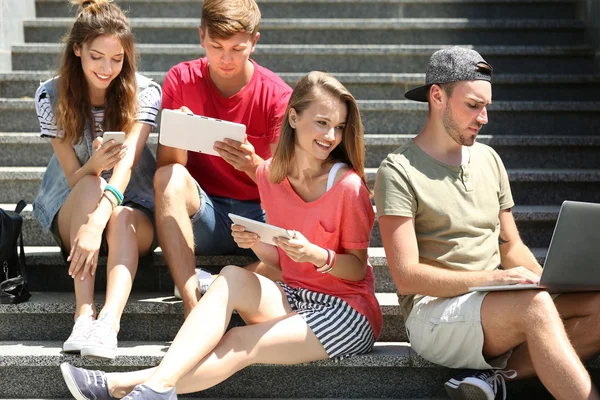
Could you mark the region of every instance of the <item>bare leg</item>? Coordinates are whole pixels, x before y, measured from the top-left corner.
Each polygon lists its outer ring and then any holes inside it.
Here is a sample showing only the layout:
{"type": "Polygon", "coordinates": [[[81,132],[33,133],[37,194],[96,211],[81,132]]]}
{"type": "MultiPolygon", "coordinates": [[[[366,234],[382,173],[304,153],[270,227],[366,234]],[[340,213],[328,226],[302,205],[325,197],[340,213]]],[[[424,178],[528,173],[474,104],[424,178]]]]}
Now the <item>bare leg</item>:
{"type": "Polygon", "coordinates": [[[100,317],[107,313],[111,314],[115,332],[119,331],[120,319],[130,293],[138,265],[139,256],[148,254],[152,243],[154,230],[151,222],[143,212],[129,207],[116,207],[107,223],[106,234],[109,250],[107,266],[107,281],[106,302],[100,313],[100,317]]]}
{"type": "MultiPolygon", "coordinates": [[[[135,384],[146,382],[152,387],[159,390],[166,387],[172,387],[210,354],[216,347],[238,337],[231,333],[223,336],[233,310],[236,309],[249,324],[258,324],[286,316],[291,310],[285,295],[278,285],[268,279],[234,266],[226,266],[221,273],[186,320],[158,368],[152,372],[152,376],[148,379],[148,371],[109,375],[109,386],[116,396],[126,394],[135,384]]],[[[229,332],[239,332],[242,328],[236,328],[229,332]]],[[[251,330],[245,332],[250,336],[251,330]]]]}
{"type": "MultiPolygon", "coordinates": [[[[87,223],[89,214],[95,210],[101,198],[105,183],[103,179],[99,177],[89,175],[82,178],[74,187],[61,208],[57,216],[59,233],[65,250],[69,252],[80,228],[83,224],[87,223]]],[[[95,308],[93,304],[95,277],[88,274],[82,282],[80,279],[74,279],[74,284],[76,303],[75,319],[84,314],[90,309],[90,304],[95,316],[95,308]]]]}
{"type": "Polygon", "coordinates": [[[186,168],[179,164],[172,164],[160,168],[156,171],[154,182],[156,212],[155,213],[157,232],[160,244],[169,267],[172,278],[181,295],[184,307],[184,316],[188,316],[201,297],[195,272],[194,237],[190,217],[200,208],[200,198],[195,183],[186,168]]]}
{"type": "MultiPolygon", "coordinates": [[[[484,299],[481,310],[481,316],[484,333],[484,344],[483,353],[486,358],[493,358],[526,343],[533,368],[546,388],[558,399],[599,399],[598,394],[591,382],[590,377],[570,342],[559,314],[549,294],[543,291],[525,291],[523,292],[497,292],[488,294],[484,299]]],[[[516,370],[518,375],[527,374],[527,367],[511,357],[506,368],[516,370]]]]}
{"type": "MultiPolygon", "coordinates": [[[[176,383],[177,393],[182,394],[205,390],[216,385],[247,366],[254,364],[294,364],[318,360],[327,358],[327,353],[319,341],[300,315],[292,313],[259,324],[233,328],[228,331],[216,347],[176,383]]],[[[109,386],[114,396],[121,397],[130,392],[136,384],[144,382],[151,383],[150,377],[156,373],[156,368],[146,370],[121,374],[109,374],[109,386]]]]}
{"type": "Polygon", "coordinates": [[[256,261],[256,262],[249,264],[244,267],[247,271],[253,272],[268,278],[275,282],[278,281],[282,281],[281,273],[282,275],[281,269],[275,268],[270,266],[266,264],[261,261],[256,261]]]}
{"type": "MultiPolygon", "coordinates": [[[[592,292],[588,293],[563,294],[555,300],[556,307],[564,323],[565,329],[573,347],[581,360],[588,360],[600,352],[600,331],[597,330],[600,325],[600,293],[592,292]]],[[[514,349],[510,360],[511,364],[517,365],[521,371],[518,378],[535,376],[535,370],[533,366],[527,345],[524,344],[514,349]]]]}

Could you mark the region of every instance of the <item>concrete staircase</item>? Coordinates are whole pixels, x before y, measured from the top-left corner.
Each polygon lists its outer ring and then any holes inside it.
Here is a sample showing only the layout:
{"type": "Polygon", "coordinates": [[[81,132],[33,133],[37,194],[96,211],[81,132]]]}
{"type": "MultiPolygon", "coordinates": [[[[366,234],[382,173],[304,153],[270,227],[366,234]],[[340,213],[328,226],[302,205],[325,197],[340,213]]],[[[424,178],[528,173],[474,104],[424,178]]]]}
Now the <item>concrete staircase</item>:
{"type": "MultiPolygon", "coordinates": [[[[513,210],[523,239],[543,263],[561,202],[565,199],[600,202],[600,75],[594,71],[592,49],[585,44],[583,26],[575,17],[575,0],[259,0],[263,17],[260,42],[254,58],[292,84],[304,73],[316,69],[332,72],[357,96],[366,128],[368,180],[372,183],[379,163],[390,152],[418,132],[426,117],[426,105],[402,100],[404,91],[422,84],[428,58],[437,48],[452,44],[472,45],[494,66],[495,78],[489,125],[483,129],[480,141],[491,145],[500,153],[508,170],[517,207],[513,210]]],[[[36,291],[29,302],[15,306],[0,305],[0,398],[64,398],[69,396],[56,366],[62,361],[107,370],[124,370],[157,365],[182,322],[182,305],[171,297],[173,284],[160,249],[151,257],[143,260],[121,326],[119,356],[111,363],[61,354],[60,349],[72,326],[73,300],[72,283],[53,240],[42,232],[29,207],[24,212],[24,233],[31,290],[36,291]]],[[[377,281],[376,288],[384,317],[384,328],[374,353],[337,363],[319,362],[296,366],[259,365],[247,368],[225,382],[194,397],[331,398],[444,398],[443,383],[454,372],[428,363],[415,354],[407,343],[377,225],[369,249],[377,281]]],[[[21,197],[31,204],[52,151],[50,144],[38,136],[39,129],[32,96],[40,81],[51,76],[58,65],[59,39],[71,23],[73,12],[64,0],[36,0],[37,19],[24,21],[25,44],[12,47],[13,72],[0,75],[0,208],[12,209],[21,197]]],[[[141,71],[161,83],[172,64],[203,55],[196,36],[201,6],[198,0],[131,0],[118,2],[127,12],[139,45],[141,71]]],[[[544,398],[549,397],[536,379],[508,385],[511,398],[544,398]]],[[[216,271],[225,264],[243,265],[250,260],[239,257],[197,257],[196,263],[216,271]]],[[[98,305],[105,285],[105,260],[101,260],[97,281],[98,305]]],[[[598,359],[588,364],[596,382],[600,383],[598,359]]],[[[154,150],[158,139],[153,133],[149,142],[154,150]]]]}

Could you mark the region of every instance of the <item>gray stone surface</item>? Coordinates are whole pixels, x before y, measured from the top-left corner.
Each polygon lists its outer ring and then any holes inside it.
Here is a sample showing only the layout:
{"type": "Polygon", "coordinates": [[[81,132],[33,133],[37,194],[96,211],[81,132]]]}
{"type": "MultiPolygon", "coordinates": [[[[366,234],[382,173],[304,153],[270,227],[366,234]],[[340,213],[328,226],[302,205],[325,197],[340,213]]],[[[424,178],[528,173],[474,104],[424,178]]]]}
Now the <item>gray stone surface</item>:
{"type": "MultiPolygon", "coordinates": [[[[269,397],[276,398],[287,397],[324,397],[347,398],[365,397],[404,398],[443,396],[443,382],[455,373],[451,370],[436,366],[421,359],[404,343],[379,343],[370,354],[350,358],[337,363],[322,361],[292,366],[257,365],[246,368],[223,383],[202,393],[205,397],[237,397],[241,392],[246,397],[269,397]],[[279,382],[275,386],[269,382],[279,382]]],[[[109,371],[133,370],[156,365],[169,347],[167,342],[124,343],[119,350],[116,360],[110,362],[80,358],[76,356],[60,354],[60,342],[25,342],[19,345],[0,343],[0,372],[6,379],[0,380],[0,389],[4,396],[14,398],[37,397],[67,397],[68,393],[61,377],[58,366],[62,361],[68,361],[78,366],[109,371]],[[28,385],[10,385],[10,382],[28,382],[28,385]]],[[[548,398],[536,379],[508,385],[510,398],[548,398]]],[[[597,367],[592,363],[588,365],[595,382],[598,382],[597,367]]]]}
{"type": "MultiPolygon", "coordinates": [[[[600,102],[596,102],[518,101],[498,101],[489,106],[489,123],[481,130],[482,134],[495,135],[532,134],[531,121],[535,121],[535,135],[558,135],[595,136],[600,132],[600,102]]],[[[427,113],[427,105],[407,100],[359,100],[358,103],[366,133],[372,134],[396,134],[400,131],[406,134],[417,134],[423,127],[427,113]]],[[[35,115],[33,99],[0,99],[0,118],[8,121],[3,128],[4,132],[39,132],[39,123],[35,115]]]]}
{"type": "MultiPolygon", "coordinates": [[[[277,20],[265,19],[261,21],[261,44],[347,44],[438,44],[507,45],[519,45],[524,42],[534,45],[565,45],[584,42],[584,25],[574,20],[517,20],[479,19],[475,20],[457,19],[321,19],[302,19],[286,18],[277,20]]],[[[199,44],[198,18],[176,19],[140,19],[132,18],[130,22],[138,43],[156,43],[199,44]]],[[[59,42],[72,23],[72,19],[40,18],[24,22],[25,36],[27,42],[39,42],[52,43],[59,42]]]]}
{"type": "MultiPolygon", "coordinates": [[[[494,101],[505,100],[530,101],[534,100],[545,101],[551,99],[555,101],[600,101],[600,75],[553,75],[531,74],[499,74],[494,76],[493,95],[494,101]]],[[[358,100],[402,100],[406,91],[416,86],[424,84],[424,74],[412,73],[333,73],[351,92],[358,100]]],[[[7,97],[17,98],[32,97],[40,82],[52,76],[52,71],[23,71],[18,73],[6,74],[0,74],[0,98],[7,97]]],[[[293,86],[304,73],[279,73],[283,80],[293,86]]],[[[162,84],[166,72],[142,72],[162,84]]]]}
{"type": "MultiPolygon", "coordinates": [[[[441,0],[432,1],[410,0],[391,0],[380,1],[364,0],[358,1],[318,0],[306,1],[300,0],[263,1],[259,2],[263,18],[288,18],[292,16],[304,18],[443,18],[455,17],[475,19],[480,18],[494,18],[498,19],[515,18],[531,19],[536,18],[558,19],[558,18],[575,18],[575,11],[572,0],[506,1],[483,2],[479,0],[441,0]],[[540,13],[541,6],[545,12],[540,13]]],[[[129,0],[118,3],[128,12],[129,17],[154,17],[175,18],[200,17],[201,4],[194,0],[181,1],[163,0],[155,0],[151,2],[129,0]]],[[[37,0],[36,5],[37,17],[61,17],[72,15],[75,11],[59,0],[37,0]]]]}
{"type": "Polygon", "coordinates": [[[0,3],[0,71],[12,71],[11,50],[11,46],[17,44],[22,44],[24,40],[24,35],[22,27],[22,20],[29,19],[35,17],[35,9],[34,0],[2,0],[0,3]]]}
{"type": "MultiPolygon", "coordinates": [[[[268,45],[257,46],[253,58],[261,65],[278,72],[303,72],[315,69],[319,70],[341,72],[359,72],[368,64],[370,72],[424,71],[430,56],[434,51],[445,46],[435,45],[268,45]]],[[[589,47],[581,45],[568,46],[476,46],[477,50],[493,65],[494,69],[506,73],[554,73],[558,74],[593,73],[593,53],[589,47]],[[561,59],[560,63],[555,62],[557,57],[561,59]]],[[[140,71],[166,71],[176,63],[202,56],[203,52],[200,45],[152,44],[141,44],[136,47],[140,55],[140,71]]],[[[58,64],[59,45],[51,44],[27,44],[13,47],[13,68],[21,70],[54,70],[58,64]]]]}

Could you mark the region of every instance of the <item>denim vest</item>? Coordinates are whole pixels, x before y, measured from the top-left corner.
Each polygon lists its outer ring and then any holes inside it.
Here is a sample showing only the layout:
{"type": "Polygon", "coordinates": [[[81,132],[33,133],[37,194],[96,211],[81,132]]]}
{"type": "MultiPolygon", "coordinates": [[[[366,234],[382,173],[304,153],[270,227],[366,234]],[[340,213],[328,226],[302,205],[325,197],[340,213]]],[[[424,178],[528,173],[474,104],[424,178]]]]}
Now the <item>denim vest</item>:
{"type": "MultiPolygon", "coordinates": [[[[55,216],[63,205],[71,190],[55,153],[50,160],[43,177],[39,193],[33,204],[34,215],[39,221],[44,231],[48,232],[55,216]]],[[[130,201],[154,211],[153,179],[156,167],[156,162],[147,144],[132,171],[129,183],[124,193],[124,201],[130,201]]],[[[90,123],[88,120],[85,126],[84,134],[80,142],[72,146],[82,167],[88,161],[92,153],[92,147],[93,135],[90,123]]],[[[58,99],[58,78],[53,78],[41,84],[45,87],[53,109],[55,109],[58,99]]],[[[136,73],[138,88],[138,95],[151,84],[156,85],[152,80],[136,73]]],[[[107,182],[112,175],[112,170],[102,171],[101,175],[107,182]]]]}

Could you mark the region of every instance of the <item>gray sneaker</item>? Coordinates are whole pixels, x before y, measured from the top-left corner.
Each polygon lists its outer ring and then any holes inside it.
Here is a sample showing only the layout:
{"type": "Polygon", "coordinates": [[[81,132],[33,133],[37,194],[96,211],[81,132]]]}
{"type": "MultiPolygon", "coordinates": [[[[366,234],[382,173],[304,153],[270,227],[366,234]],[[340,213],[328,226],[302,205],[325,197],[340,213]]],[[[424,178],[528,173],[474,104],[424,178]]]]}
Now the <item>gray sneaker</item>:
{"type": "Polygon", "coordinates": [[[76,368],[65,362],[60,365],[60,369],[65,382],[72,396],[77,400],[112,400],[113,398],[109,392],[105,373],[101,371],[94,371],[81,368],[76,368]]]}
{"type": "MultiPolygon", "coordinates": [[[[196,268],[195,271],[198,282],[200,292],[203,296],[208,289],[212,283],[216,278],[208,271],[201,268],[196,268]]],[[[180,293],[177,287],[175,285],[174,290],[174,295],[177,299],[181,299],[180,293]]]]}
{"type": "Polygon", "coordinates": [[[90,308],[87,313],[80,316],[76,320],[71,333],[67,340],[63,343],[63,351],[68,352],[73,352],[78,353],[85,344],[88,338],[94,321],[93,316],[93,312],[91,308],[90,308]]]}
{"type": "Polygon", "coordinates": [[[160,393],[155,391],[147,386],[142,384],[135,386],[134,390],[122,399],[125,400],[177,400],[177,396],[175,387],[169,390],[170,391],[160,393]]]}

